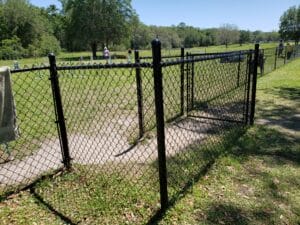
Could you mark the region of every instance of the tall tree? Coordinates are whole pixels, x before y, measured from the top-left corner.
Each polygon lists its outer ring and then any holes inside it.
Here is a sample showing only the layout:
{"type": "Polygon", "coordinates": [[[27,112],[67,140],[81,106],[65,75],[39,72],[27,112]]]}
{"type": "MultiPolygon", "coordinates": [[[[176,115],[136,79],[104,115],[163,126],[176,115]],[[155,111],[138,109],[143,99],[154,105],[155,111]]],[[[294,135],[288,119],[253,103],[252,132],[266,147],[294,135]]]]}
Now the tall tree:
{"type": "Polygon", "coordinates": [[[226,49],[228,46],[228,44],[233,43],[238,41],[239,37],[239,32],[237,26],[232,24],[223,24],[218,30],[217,35],[217,39],[220,45],[221,44],[226,45],[226,49]]]}
{"type": "Polygon", "coordinates": [[[37,39],[39,26],[38,22],[35,18],[35,13],[27,0],[7,0],[3,2],[3,15],[6,24],[7,32],[7,38],[12,38],[10,37],[16,36],[20,39],[23,47],[29,47],[27,46],[33,42],[31,41],[37,39]]]}
{"type": "Polygon", "coordinates": [[[279,32],[282,38],[285,39],[293,39],[297,45],[298,41],[299,43],[300,35],[300,4],[298,7],[294,6],[289,8],[288,10],[284,12],[280,19],[280,28],[279,32]]]}
{"type": "Polygon", "coordinates": [[[81,46],[85,46],[89,45],[92,50],[93,57],[96,58],[98,44],[107,45],[122,41],[123,38],[128,36],[129,25],[130,19],[133,14],[133,10],[131,6],[131,0],[63,0],[62,3],[64,10],[67,16],[67,24],[68,22],[67,33],[68,39],[70,40],[69,47],[75,49],[81,46]]]}
{"type": "Polygon", "coordinates": [[[65,45],[65,37],[66,23],[66,19],[64,15],[62,13],[60,9],[58,9],[56,5],[50,5],[45,9],[41,9],[42,12],[49,21],[50,22],[53,33],[57,40],[59,40],[59,41],[63,48],[65,45]]]}
{"type": "Polygon", "coordinates": [[[246,30],[242,30],[240,31],[239,42],[242,47],[242,44],[249,42],[250,42],[251,38],[250,40],[250,31],[246,30]]]}

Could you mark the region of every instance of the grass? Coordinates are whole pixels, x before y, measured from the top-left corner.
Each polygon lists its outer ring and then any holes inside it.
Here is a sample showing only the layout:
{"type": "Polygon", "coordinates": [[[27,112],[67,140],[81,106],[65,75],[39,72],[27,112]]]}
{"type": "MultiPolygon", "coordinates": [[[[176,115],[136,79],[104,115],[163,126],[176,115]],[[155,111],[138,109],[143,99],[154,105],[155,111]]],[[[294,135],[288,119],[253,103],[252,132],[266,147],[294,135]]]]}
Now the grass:
{"type": "Polygon", "coordinates": [[[299,75],[300,59],[259,79],[258,86],[258,98],[256,122],[265,124],[258,124],[248,130],[237,142],[232,148],[227,149],[226,154],[218,158],[208,173],[201,177],[198,181],[188,192],[164,217],[158,224],[296,224],[300,224],[300,172],[300,136],[299,131],[300,127],[299,120],[299,100],[300,80],[299,75]]]}
{"type": "MultiPolygon", "coordinates": [[[[245,44],[241,46],[238,43],[233,45],[229,45],[227,49],[224,45],[217,46],[201,47],[186,49],[186,51],[193,52],[202,52],[200,53],[208,52],[206,53],[217,52],[230,51],[243,50],[254,49],[254,44],[245,44]]],[[[61,52],[57,57],[57,62],[64,62],[62,61],[74,62],[79,61],[80,57],[84,57],[84,60],[90,61],[91,52],[61,52]]],[[[22,67],[26,65],[29,66],[33,65],[48,64],[48,59],[45,55],[45,57],[38,57],[22,59],[18,60],[20,66],[22,67]]],[[[112,51],[111,54],[113,56],[120,56],[124,59],[116,60],[112,61],[116,63],[120,62],[127,63],[127,51],[112,51]]],[[[171,49],[167,50],[163,49],[162,51],[162,55],[180,55],[180,49],[171,49]]],[[[0,60],[0,66],[8,66],[13,67],[15,60],[0,60]]],[[[262,43],[260,48],[271,48],[276,47],[279,43],[262,43]]],[[[152,56],[151,50],[140,50],[140,57],[148,56],[152,56]]],[[[93,62],[105,63],[105,60],[97,60],[93,62]]],[[[98,55],[101,56],[101,52],[99,50],[98,55]]]]}
{"type": "MultiPolygon", "coordinates": [[[[73,70],[59,71],[60,77],[60,86],[67,127],[69,136],[78,134],[89,135],[95,134],[95,132],[105,132],[109,126],[116,130],[131,143],[135,143],[138,138],[137,102],[135,72],[135,68],[125,68],[127,69],[91,70],[73,70]]],[[[12,77],[18,116],[18,122],[21,133],[20,137],[17,142],[10,143],[10,148],[14,156],[20,159],[33,153],[42,145],[46,142],[54,142],[57,136],[54,109],[52,97],[51,85],[48,79],[49,72],[46,68],[46,70],[13,74],[12,77]]],[[[199,82],[201,86],[205,87],[207,91],[202,91],[199,100],[203,101],[214,97],[209,89],[212,86],[217,87],[216,96],[225,92],[235,86],[235,80],[228,82],[220,82],[219,77],[225,74],[228,78],[222,76],[222,81],[228,80],[233,71],[237,70],[238,63],[228,63],[222,65],[222,70],[218,70],[219,60],[213,60],[205,62],[200,62],[195,65],[195,73],[202,75],[200,79],[196,78],[196,82],[199,82]]],[[[179,115],[181,109],[180,96],[180,65],[163,68],[164,77],[165,115],[167,121],[179,115]]],[[[144,67],[141,71],[143,93],[144,115],[144,126],[146,131],[152,130],[155,125],[155,117],[152,69],[144,67]]],[[[241,66],[243,72],[246,72],[246,61],[241,66]]],[[[246,74],[244,73],[240,75],[242,81],[246,74]]]]}
{"type": "MultiPolygon", "coordinates": [[[[123,165],[121,164],[116,165],[110,164],[102,166],[87,166],[73,165],[72,172],[65,172],[51,178],[47,178],[39,182],[32,188],[0,203],[0,220],[1,224],[13,224],[44,223],[50,219],[52,224],[70,223],[91,224],[143,224],[147,223],[159,208],[159,196],[157,167],[157,163],[155,160],[153,163],[140,165],[127,163],[123,165]],[[44,218],[46,212],[57,216],[54,218],[44,218]],[[11,208],[11,203],[15,198],[20,203],[11,208]],[[27,210],[33,211],[27,214],[23,207],[23,203],[28,205],[27,210]],[[32,206],[26,202],[33,202],[32,206]],[[13,214],[18,214],[18,217],[14,217],[13,214]]],[[[201,148],[194,146],[193,150],[190,146],[188,151],[185,151],[168,159],[170,197],[175,200],[182,189],[190,179],[198,174],[199,168],[205,169],[207,163],[211,163],[214,157],[222,154],[224,147],[222,143],[224,139],[231,140],[237,133],[229,132],[225,132],[220,136],[211,136],[201,148]]]]}
{"type": "MultiPolygon", "coordinates": [[[[238,141],[234,142],[240,134],[234,129],[227,132],[211,135],[207,143],[200,148],[194,144],[189,150],[168,159],[168,168],[172,168],[169,175],[170,195],[175,204],[161,221],[155,221],[164,224],[290,224],[296,224],[300,222],[299,215],[300,203],[298,190],[300,185],[299,169],[299,138],[296,132],[299,128],[296,124],[299,112],[299,79],[298,75],[300,59],[258,80],[258,120],[271,126],[258,125],[248,130],[238,141]],[[191,180],[193,187],[187,185],[191,180]],[[196,176],[195,180],[189,179],[196,176]]],[[[68,222],[87,224],[116,224],[121,222],[129,224],[144,224],[151,218],[158,208],[157,161],[150,165],[130,163],[97,167],[74,165],[74,171],[40,181],[31,191],[22,192],[0,203],[0,224],[62,224],[68,222]]],[[[86,99],[80,97],[78,93],[87,91],[86,87],[92,89],[85,94],[90,97],[95,96],[93,90],[102,83],[90,77],[84,86],[70,77],[75,75],[70,72],[62,81],[62,87],[66,95],[65,102],[71,106],[75,104],[79,106],[86,103],[86,99]]],[[[124,83],[122,79],[129,75],[124,71],[115,83],[109,83],[101,90],[107,92],[106,88],[112,91],[120,88],[120,95],[127,95],[128,89],[122,89],[124,83]]],[[[172,83],[167,90],[170,97],[168,105],[173,103],[178,109],[178,104],[171,99],[178,99],[172,83]]],[[[69,116],[69,121],[81,119],[83,125],[89,118],[83,120],[81,116],[82,111],[73,111],[70,107],[67,115],[78,115],[73,118],[69,116]]],[[[36,85],[44,80],[23,78],[25,85],[36,85]]],[[[101,108],[101,104],[98,108],[90,109],[92,118],[101,108]]],[[[29,107],[26,111],[35,115],[36,110],[29,107]]],[[[32,99],[27,95],[28,103],[40,96],[36,94],[32,99]]],[[[90,102],[89,107],[104,100],[96,100],[96,102],[90,102]]],[[[79,126],[72,128],[74,132],[83,128],[79,126]]],[[[109,94],[106,100],[108,104],[111,99],[109,94]]],[[[34,127],[37,134],[41,127],[34,127]]],[[[42,93],[45,86],[40,84],[42,93]]],[[[92,73],[87,75],[91,77],[97,74],[92,73]]],[[[48,113],[47,110],[40,113],[48,113]]],[[[45,127],[45,133],[49,133],[45,127]]],[[[94,101],[92,97],[89,101],[94,101]]]]}

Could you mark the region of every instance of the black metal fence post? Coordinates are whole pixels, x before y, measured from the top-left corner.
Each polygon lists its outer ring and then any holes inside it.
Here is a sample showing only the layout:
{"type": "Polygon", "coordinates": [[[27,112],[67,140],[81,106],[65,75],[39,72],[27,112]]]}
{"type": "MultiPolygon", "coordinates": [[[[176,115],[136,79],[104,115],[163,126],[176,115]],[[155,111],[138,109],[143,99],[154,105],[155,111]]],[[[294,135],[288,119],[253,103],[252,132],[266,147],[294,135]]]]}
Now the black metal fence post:
{"type": "Polygon", "coordinates": [[[247,125],[249,122],[249,108],[250,96],[251,80],[251,76],[253,68],[252,57],[253,53],[251,52],[248,57],[247,68],[247,78],[246,93],[245,98],[246,96],[246,100],[245,117],[245,124],[247,125]]]}
{"type": "Polygon", "coordinates": [[[265,50],[263,49],[261,49],[260,62],[261,76],[264,75],[265,61],[265,50]]]}
{"type": "Polygon", "coordinates": [[[69,151],[68,139],[67,134],[63,109],[59,84],[58,75],[56,65],[56,59],[54,54],[50,54],[48,55],[50,66],[50,76],[52,91],[54,103],[55,110],[56,120],[58,131],[62,152],[63,162],[66,168],[69,169],[71,168],[71,159],[69,151]]]}
{"type": "MultiPolygon", "coordinates": [[[[139,138],[142,138],[144,134],[144,124],[143,105],[143,97],[142,82],[141,73],[141,69],[140,67],[136,67],[136,79],[137,95],[138,113],[139,131],[139,138]]],[[[135,63],[138,64],[140,63],[139,53],[138,50],[135,50],[135,63]]]]}
{"type": "Polygon", "coordinates": [[[285,47],[284,50],[285,51],[284,54],[284,64],[286,64],[287,56],[287,47],[285,47]]]}
{"type": "Polygon", "coordinates": [[[181,49],[181,61],[182,59],[181,66],[181,85],[180,89],[181,93],[181,115],[184,115],[184,64],[183,59],[184,61],[185,51],[183,47],[181,49]]]}
{"type": "Polygon", "coordinates": [[[189,109],[193,110],[194,108],[194,85],[195,81],[194,83],[195,75],[195,68],[194,57],[195,56],[191,55],[192,62],[191,77],[191,108],[189,109]]]}
{"type": "MultiPolygon", "coordinates": [[[[187,114],[189,113],[190,109],[189,100],[190,102],[190,64],[188,61],[186,64],[186,108],[187,114]]],[[[188,52],[186,54],[186,59],[189,59],[190,56],[188,52]]]]}
{"type": "Polygon", "coordinates": [[[240,76],[241,64],[241,50],[239,53],[239,60],[238,67],[237,82],[237,87],[239,87],[240,80],[240,76]]]}
{"type": "Polygon", "coordinates": [[[167,176],[166,158],[165,137],[164,111],[163,96],[163,89],[161,61],[161,42],[157,39],[152,41],[153,68],[154,76],[155,102],[156,116],[157,138],[158,157],[159,165],[160,194],[161,210],[164,211],[167,209],[168,203],[167,176]]]}
{"type": "Polygon", "coordinates": [[[255,108],[256,102],[256,97],[257,79],[257,70],[258,66],[259,48],[259,44],[256,44],[255,47],[253,67],[253,72],[252,89],[251,103],[250,120],[250,125],[253,125],[254,123],[255,108]]]}
{"type": "Polygon", "coordinates": [[[276,46],[275,55],[274,68],[275,71],[277,67],[277,61],[278,53],[278,49],[276,46]]]}

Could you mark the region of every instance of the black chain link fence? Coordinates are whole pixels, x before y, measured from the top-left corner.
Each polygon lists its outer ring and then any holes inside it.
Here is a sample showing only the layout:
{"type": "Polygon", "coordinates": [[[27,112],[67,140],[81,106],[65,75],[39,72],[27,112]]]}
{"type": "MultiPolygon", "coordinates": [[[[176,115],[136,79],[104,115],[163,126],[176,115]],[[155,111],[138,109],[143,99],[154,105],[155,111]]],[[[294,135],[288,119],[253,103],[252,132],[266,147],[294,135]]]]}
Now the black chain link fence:
{"type": "MultiPolygon", "coordinates": [[[[208,54],[198,54],[185,53],[183,49],[165,57],[161,57],[160,41],[153,41],[153,58],[141,57],[135,51],[135,62],[124,64],[55,64],[55,56],[49,56],[50,64],[34,68],[26,68],[12,71],[12,82],[17,110],[17,120],[20,132],[20,138],[8,144],[1,144],[0,171],[0,195],[3,200],[5,196],[28,187],[35,197],[66,222],[88,224],[145,223],[160,209],[164,210],[210,166],[214,160],[239,134],[247,124],[253,124],[255,101],[257,66],[259,66],[259,52],[254,50],[208,54]]],[[[261,50],[265,58],[265,73],[271,69],[273,50],[261,50]]],[[[300,55],[295,49],[293,53],[285,62],[300,55]]]]}
{"type": "Polygon", "coordinates": [[[259,72],[262,74],[265,74],[273,71],[287,63],[292,60],[299,57],[300,55],[300,46],[298,45],[288,45],[283,48],[279,48],[279,47],[263,49],[261,51],[260,60],[259,64],[260,70],[259,72]]]}

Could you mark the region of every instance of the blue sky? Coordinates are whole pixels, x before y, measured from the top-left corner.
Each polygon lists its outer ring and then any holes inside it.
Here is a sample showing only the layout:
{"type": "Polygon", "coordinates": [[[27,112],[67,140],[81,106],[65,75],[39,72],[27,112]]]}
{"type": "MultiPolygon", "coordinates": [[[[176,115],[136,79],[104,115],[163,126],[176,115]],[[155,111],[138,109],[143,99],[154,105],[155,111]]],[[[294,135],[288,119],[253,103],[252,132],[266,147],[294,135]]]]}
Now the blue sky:
{"type": "MultiPolygon", "coordinates": [[[[137,12],[142,22],[148,25],[163,25],[167,26],[172,25],[177,25],[181,22],[185,22],[186,24],[201,28],[218,27],[225,23],[235,24],[241,29],[258,30],[267,31],[278,30],[279,19],[283,12],[291,6],[300,5],[300,0],[132,0],[133,7],[137,12]]],[[[55,0],[29,0],[32,4],[45,7],[52,4],[60,5],[59,1],[55,0]]]]}

